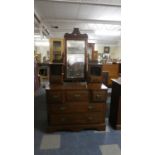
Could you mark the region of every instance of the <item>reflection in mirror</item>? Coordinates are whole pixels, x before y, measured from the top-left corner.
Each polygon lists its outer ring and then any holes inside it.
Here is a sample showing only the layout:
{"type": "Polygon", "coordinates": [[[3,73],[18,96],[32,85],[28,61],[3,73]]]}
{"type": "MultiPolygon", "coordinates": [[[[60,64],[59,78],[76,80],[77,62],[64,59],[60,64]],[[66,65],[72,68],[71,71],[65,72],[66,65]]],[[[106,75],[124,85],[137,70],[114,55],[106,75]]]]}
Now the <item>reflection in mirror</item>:
{"type": "Polygon", "coordinates": [[[85,41],[67,40],[67,78],[84,78],[84,72],[85,56],[85,41]]]}

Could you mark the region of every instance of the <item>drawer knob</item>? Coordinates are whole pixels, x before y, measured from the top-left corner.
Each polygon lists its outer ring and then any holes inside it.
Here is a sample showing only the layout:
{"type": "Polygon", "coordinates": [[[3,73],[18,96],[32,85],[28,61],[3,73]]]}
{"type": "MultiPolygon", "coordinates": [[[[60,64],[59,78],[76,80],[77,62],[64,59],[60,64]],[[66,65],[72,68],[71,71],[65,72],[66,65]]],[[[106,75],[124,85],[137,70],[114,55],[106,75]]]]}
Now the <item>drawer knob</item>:
{"type": "Polygon", "coordinates": [[[98,94],[96,96],[97,100],[98,99],[102,97],[102,95],[98,94]]]}
{"type": "Polygon", "coordinates": [[[53,96],[54,99],[58,99],[60,97],[56,95],[53,96]]]}
{"type": "Polygon", "coordinates": [[[67,119],[63,118],[62,117],[61,122],[65,122],[66,120],[67,119]]]}
{"type": "Polygon", "coordinates": [[[92,120],[94,119],[90,116],[89,118],[88,116],[88,120],[92,120]]]}
{"type": "Polygon", "coordinates": [[[77,98],[81,96],[78,94],[73,95],[77,98]]]}
{"type": "Polygon", "coordinates": [[[62,111],[66,109],[66,107],[60,107],[61,112],[62,111]]]}
{"type": "Polygon", "coordinates": [[[89,105],[91,106],[88,106],[88,109],[91,109],[89,110],[93,109],[93,106],[89,105]]]}

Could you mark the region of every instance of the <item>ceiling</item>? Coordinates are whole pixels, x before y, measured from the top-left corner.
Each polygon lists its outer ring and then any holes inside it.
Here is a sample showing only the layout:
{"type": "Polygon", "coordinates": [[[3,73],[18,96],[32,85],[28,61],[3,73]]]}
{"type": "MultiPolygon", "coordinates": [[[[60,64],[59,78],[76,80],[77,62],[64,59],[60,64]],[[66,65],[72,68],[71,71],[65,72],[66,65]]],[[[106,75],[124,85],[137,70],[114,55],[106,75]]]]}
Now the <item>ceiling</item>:
{"type": "Polygon", "coordinates": [[[43,34],[48,37],[52,37],[56,38],[63,37],[65,33],[71,33],[75,27],[80,29],[81,34],[82,33],[87,33],[88,35],[89,42],[101,43],[108,44],[116,44],[120,43],[121,37],[121,0],[35,0],[34,3],[34,11],[35,16],[34,21],[34,30],[35,34],[43,34]]]}

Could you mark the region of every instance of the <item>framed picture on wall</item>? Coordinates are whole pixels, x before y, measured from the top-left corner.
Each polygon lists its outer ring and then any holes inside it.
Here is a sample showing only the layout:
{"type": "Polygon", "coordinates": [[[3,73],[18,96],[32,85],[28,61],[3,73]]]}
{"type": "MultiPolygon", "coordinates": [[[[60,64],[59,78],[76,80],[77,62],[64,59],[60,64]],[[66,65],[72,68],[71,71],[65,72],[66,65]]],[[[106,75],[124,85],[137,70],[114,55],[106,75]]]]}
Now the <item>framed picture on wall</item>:
{"type": "Polygon", "coordinates": [[[110,51],[110,47],[106,46],[105,48],[104,46],[104,53],[109,53],[110,51]]]}

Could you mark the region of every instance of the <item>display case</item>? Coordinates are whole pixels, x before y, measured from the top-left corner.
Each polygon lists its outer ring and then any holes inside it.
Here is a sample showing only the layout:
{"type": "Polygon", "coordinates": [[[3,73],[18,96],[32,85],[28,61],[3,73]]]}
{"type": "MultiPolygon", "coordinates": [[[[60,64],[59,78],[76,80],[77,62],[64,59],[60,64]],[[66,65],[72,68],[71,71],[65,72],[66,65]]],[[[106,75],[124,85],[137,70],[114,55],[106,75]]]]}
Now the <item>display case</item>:
{"type": "Polygon", "coordinates": [[[86,59],[87,53],[87,41],[88,37],[87,34],[80,34],[79,29],[77,28],[75,28],[71,34],[66,33],[64,37],[65,39],[65,80],[68,81],[85,81],[86,79],[86,65],[87,57],[86,59]]]}
{"type": "Polygon", "coordinates": [[[51,63],[56,62],[62,62],[64,49],[64,40],[59,38],[51,38],[50,41],[50,61],[51,63]]]}

